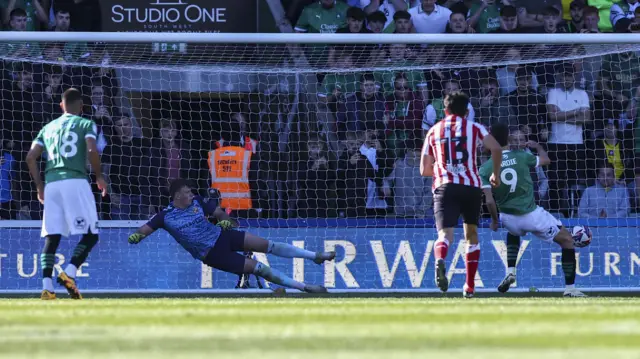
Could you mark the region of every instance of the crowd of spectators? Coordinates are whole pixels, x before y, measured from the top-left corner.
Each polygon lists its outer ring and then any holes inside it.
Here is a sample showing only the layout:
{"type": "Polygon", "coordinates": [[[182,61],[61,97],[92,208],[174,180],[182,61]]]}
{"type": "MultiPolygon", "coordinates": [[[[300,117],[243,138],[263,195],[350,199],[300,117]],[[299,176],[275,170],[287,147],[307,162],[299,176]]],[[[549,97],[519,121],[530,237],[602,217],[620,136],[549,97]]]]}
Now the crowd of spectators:
{"type": "MultiPolygon", "coordinates": [[[[274,201],[262,201],[268,191],[261,183],[265,172],[287,172],[289,196],[287,215],[301,217],[359,217],[372,216],[427,217],[431,210],[431,180],[419,176],[420,149],[425,132],[444,117],[443,98],[449,93],[462,90],[471,97],[468,119],[490,126],[498,122],[509,123],[513,149],[524,149],[527,140],[536,140],[545,146],[553,160],[550,169],[531,169],[536,182],[536,198],[546,207],[565,216],[624,217],[640,207],[640,172],[634,161],[640,151],[640,127],[637,122],[640,93],[640,58],[634,51],[591,58],[583,46],[565,46],[560,51],[566,55],[575,50],[574,60],[547,62],[523,61],[527,54],[547,50],[550,45],[497,47],[502,65],[493,66],[485,53],[470,50],[456,55],[457,61],[471,65],[457,68],[420,67],[421,59],[445,60],[453,46],[413,46],[401,44],[360,46],[309,46],[305,51],[314,66],[344,70],[318,73],[317,103],[310,117],[315,121],[308,136],[302,136],[298,147],[273,145],[249,126],[251,110],[233,111],[220,126],[221,131],[209,148],[192,148],[188,119],[158,119],[152,136],[143,137],[135,131],[138,125],[134,115],[120,100],[123,96],[115,70],[110,67],[110,55],[104,44],[68,43],[0,43],[0,56],[11,59],[4,61],[0,76],[2,135],[0,143],[0,219],[38,219],[41,213],[23,160],[30,143],[43,124],[60,115],[60,96],[67,87],[77,87],[85,96],[84,116],[95,121],[99,128],[98,143],[110,185],[110,197],[97,198],[102,219],[145,219],[167,203],[167,183],[173,178],[207,176],[201,162],[193,156],[233,142],[252,150],[251,189],[257,208],[267,209],[274,201]],[[265,166],[263,153],[293,151],[295,155],[286,157],[293,166],[265,166]],[[23,57],[38,58],[39,62],[16,61],[23,57]],[[358,71],[363,63],[377,71],[358,71]]],[[[624,0],[611,6],[590,6],[588,0],[314,0],[291,1],[287,15],[294,31],[302,33],[547,33],[640,32],[640,1],[624,0]]],[[[99,31],[99,0],[0,0],[0,22],[9,31],[99,31]]]]}
{"type": "MultiPolygon", "coordinates": [[[[492,66],[487,54],[470,52],[461,54],[450,46],[411,46],[396,44],[351,49],[335,46],[330,48],[326,66],[339,69],[356,68],[363,63],[371,67],[388,67],[388,71],[327,73],[319,75],[319,132],[332,141],[359,140],[360,154],[347,153],[352,157],[365,157],[366,169],[357,174],[368,178],[367,191],[356,195],[362,201],[359,216],[392,213],[397,216],[423,216],[416,203],[411,210],[398,208],[408,206],[399,194],[407,191],[398,179],[398,173],[404,174],[426,131],[444,116],[442,100],[448,92],[462,90],[471,97],[468,118],[488,126],[505,121],[512,129],[514,147],[521,147],[529,139],[541,142],[551,154],[552,164],[547,170],[535,169],[537,199],[560,216],[583,215],[581,196],[585,190],[594,200],[593,183],[609,190],[617,185],[627,190],[629,204],[619,211],[603,210],[600,217],[624,216],[637,209],[634,130],[640,81],[639,56],[632,51],[609,55],[593,60],[585,47],[549,45],[499,47],[501,66],[492,66]],[[544,62],[524,61],[526,56],[537,51],[555,51],[578,56],[578,60],[544,62]],[[450,56],[449,61],[469,64],[467,68],[454,69],[434,68],[416,70],[420,63],[439,64],[443,54],[450,56]],[[614,182],[600,180],[601,161],[615,169],[614,182]],[[367,145],[367,138],[376,137],[377,146],[367,145]],[[381,161],[382,156],[391,156],[391,161],[381,161]]],[[[562,1],[472,0],[458,1],[417,0],[413,1],[377,0],[345,1],[322,0],[312,1],[302,9],[305,1],[297,1],[287,14],[296,31],[302,33],[463,33],[529,33],[552,34],[563,33],[640,32],[640,7],[637,0],[610,3],[584,0],[562,1]]],[[[307,53],[314,64],[326,61],[316,47],[307,53]]],[[[340,157],[341,146],[330,145],[340,157]]]]}

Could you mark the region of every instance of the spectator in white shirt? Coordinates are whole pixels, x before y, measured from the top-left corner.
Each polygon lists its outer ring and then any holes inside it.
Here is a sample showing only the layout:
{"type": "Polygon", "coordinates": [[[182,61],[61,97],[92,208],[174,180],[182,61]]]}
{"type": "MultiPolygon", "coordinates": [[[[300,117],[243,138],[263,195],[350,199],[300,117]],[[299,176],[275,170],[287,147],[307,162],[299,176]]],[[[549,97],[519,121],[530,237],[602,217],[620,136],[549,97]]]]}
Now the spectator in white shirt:
{"type": "Polygon", "coordinates": [[[413,25],[417,33],[445,33],[450,16],[452,12],[447,8],[436,4],[436,0],[421,0],[420,5],[414,7],[409,10],[413,25]]]}
{"type": "Polygon", "coordinates": [[[589,97],[585,91],[575,87],[574,67],[569,64],[556,65],[556,88],[550,89],[547,95],[547,119],[551,126],[547,149],[552,161],[548,172],[550,191],[550,204],[553,209],[561,211],[568,215],[569,209],[562,199],[568,197],[563,193],[579,180],[585,179],[584,166],[587,156],[583,135],[583,126],[591,121],[591,114],[589,97]]]}

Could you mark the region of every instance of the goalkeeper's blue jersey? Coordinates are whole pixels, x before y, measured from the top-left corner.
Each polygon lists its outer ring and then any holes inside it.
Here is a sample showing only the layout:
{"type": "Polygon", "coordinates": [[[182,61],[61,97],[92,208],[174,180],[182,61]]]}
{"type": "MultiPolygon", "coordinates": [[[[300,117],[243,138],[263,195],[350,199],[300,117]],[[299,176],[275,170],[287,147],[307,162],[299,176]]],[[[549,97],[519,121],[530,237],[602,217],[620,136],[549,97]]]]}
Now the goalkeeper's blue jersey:
{"type": "Polygon", "coordinates": [[[216,206],[216,201],[212,201],[196,196],[194,200],[190,206],[184,209],[176,208],[171,204],[165,209],[150,219],[147,225],[156,230],[161,228],[166,230],[176,241],[196,259],[202,260],[214,245],[221,234],[221,228],[208,221],[207,216],[214,213],[216,206]]]}

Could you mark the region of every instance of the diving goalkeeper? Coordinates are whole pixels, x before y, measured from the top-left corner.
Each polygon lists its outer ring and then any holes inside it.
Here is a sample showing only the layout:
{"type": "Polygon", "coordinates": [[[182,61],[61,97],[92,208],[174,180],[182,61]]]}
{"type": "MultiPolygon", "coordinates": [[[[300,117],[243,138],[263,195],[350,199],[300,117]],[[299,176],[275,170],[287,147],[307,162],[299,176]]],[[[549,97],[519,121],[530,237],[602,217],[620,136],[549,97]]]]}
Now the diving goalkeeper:
{"type": "Polygon", "coordinates": [[[310,293],[324,293],[328,291],[324,286],[307,284],[296,281],[281,272],[255,260],[244,256],[241,251],[260,252],[288,258],[303,258],[311,260],[318,264],[335,259],[336,252],[313,252],[295,247],[285,243],[277,243],[246,232],[234,230],[227,214],[213,201],[194,195],[187,181],[182,179],[177,179],[170,184],[171,204],[161,212],[157,214],[128,238],[129,243],[136,244],[160,228],[164,229],[186,250],[195,258],[212,267],[226,272],[238,274],[254,274],[276,284],[310,293]],[[207,220],[207,215],[214,215],[218,221],[217,226],[207,220]]]}

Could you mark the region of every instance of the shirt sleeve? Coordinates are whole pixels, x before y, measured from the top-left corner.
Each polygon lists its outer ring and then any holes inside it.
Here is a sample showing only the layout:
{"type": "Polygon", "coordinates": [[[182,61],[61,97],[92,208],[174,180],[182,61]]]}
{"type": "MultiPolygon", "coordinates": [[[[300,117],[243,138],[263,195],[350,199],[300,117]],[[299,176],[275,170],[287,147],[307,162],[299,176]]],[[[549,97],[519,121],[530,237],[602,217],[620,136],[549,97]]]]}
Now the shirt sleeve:
{"type": "Polygon", "coordinates": [[[548,91],[547,98],[547,104],[552,105],[558,106],[558,92],[554,89],[552,89],[548,91]]]}
{"type": "Polygon", "coordinates": [[[33,140],[31,148],[32,146],[32,148],[37,145],[38,145],[44,148],[45,147],[44,142],[44,129],[41,129],[35,139],[33,140]]]}
{"type": "Polygon", "coordinates": [[[165,213],[166,212],[162,211],[153,216],[146,224],[148,226],[155,230],[159,229],[164,228],[164,221],[165,213]]]}
{"type": "Polygon", "coordinates": [[[308,15],[309,12],[308,8],[305,8],[302,13],[296,24],[294,29],[295,31],[304,32],[308,32],[310,27],[310,24],[308,20],[309,16],[308,15]]]}
{"type": "Polygon", "coordinates": [[[435,156],[433,152],[432,141],[433,143],[433,137],[432,130],[430,130],[425,138],[426,146],[424,154],[432,157],[436,157],[435,156]]]}
{"type": "Polygon", "coordinates": [[[479,172],[481,180],[481,186],[483,189],[486,188],[491,188],[490,179],[491,171],[489,170],[491,166],[490,165],[490,160],[480,167],[479,172]]]}
{"type": "Polygon", "coordinates": [[[626,17],[626,15],[622,9],[619,4],[613,4],[610,9],[610,21],[612,25],[615,25],[617,21],[621,19],[626,17]]]}
{"type": "Polygon", "coordinates": [[[84,138],[90,138],[97,139],[97,125],[92,121],[88,120],[83,124],[83,128],[85,132],[85,134],[84,138]]]}
{"type": "Polygon", "coordinates": [[[528,167],[539,167],[540,160],[539,157],[534,155],[530,153],[525,153],[525,163],[526,163],[528,167]]]}
{"type": "Polygon", "coordinates": [[[216,205],[216,201],[212,200],[208,198],[204,198],[200,196],[196,196],[195,199],[200,205],[203,209],[205,215],[212,215],[214,212],[217,206],[216,205]]]}
{"type": "Polygon", "coordinates": [[[429,130],[434,124],[435,126],[436,118],[436,112],[434,107],[431,104],[427,106],[426,110],[423,115],[423,119],[421,128],[425,130],[429,130]]]}
{"type": "Polygon", "coordinates": [[[587,91],[580,91],[580,96],[579,103],[581,108],[590,108],[590,103],[588,95],[586,92],[587,91]]]}
{"type": "Polygon", "coordinates": [[[482,141],[489,133],[486,128],[482,125],[478,123],[474,122],[472,122],[473,126],[475,126],[477,130],[477,136],[478,140],[482,141]]]}
{"type": "Polygon", "coordinates": [[[475,111],[471,103],[469,101],[468,108],[469,112],[467,118],[468,121],[475,122],[475,111]]]}

